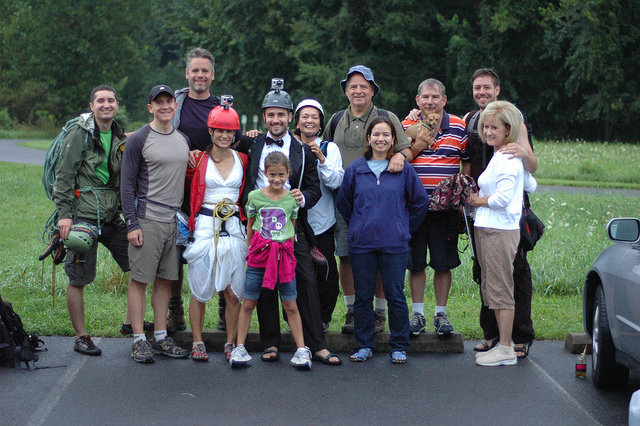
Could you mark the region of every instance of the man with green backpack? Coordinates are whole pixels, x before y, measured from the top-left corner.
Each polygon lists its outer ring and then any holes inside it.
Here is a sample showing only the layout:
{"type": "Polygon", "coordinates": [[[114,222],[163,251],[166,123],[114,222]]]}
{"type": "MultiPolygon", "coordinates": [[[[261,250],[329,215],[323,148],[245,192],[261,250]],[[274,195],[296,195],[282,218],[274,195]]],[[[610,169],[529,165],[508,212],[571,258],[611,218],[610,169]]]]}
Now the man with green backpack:
{"type": "Polygon", "coordinates": [[[67,306],[76,337],[74,351],[89,355],[100,355],[102,351],[93,342],[87,333],[85,325],[83,292],[84,286],[92,282],[96,274],[97,242],[103,243],[123,271],[129,271],[127,230],[120,216],[120,170],[126,138],[122,128],[114,119],[119,106],[116,91],[108,85],[99,85],[91,91],[89,106],[92,112],[83,114],[67,124],[52,146],[47,156],[44,179],[45,189],[55,203],[59,236],[69,251],[65,261],[65,271],[69,278],[67,293],[67,306]]]}

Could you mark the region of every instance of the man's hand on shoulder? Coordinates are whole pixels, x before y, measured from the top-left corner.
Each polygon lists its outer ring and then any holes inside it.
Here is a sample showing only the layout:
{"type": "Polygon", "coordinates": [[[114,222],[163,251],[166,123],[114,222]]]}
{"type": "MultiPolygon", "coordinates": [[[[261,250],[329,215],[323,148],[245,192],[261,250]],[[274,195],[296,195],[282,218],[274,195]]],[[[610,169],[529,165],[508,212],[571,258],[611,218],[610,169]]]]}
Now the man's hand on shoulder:
{"type": "Polygon", "coordinates": [[[401,153],[397,152],[399,153],[394,154],[392,158],[390,159],[389,164],[387,171],[391,173],[397,173],[402,171],[404,166],[405,161],[405,157],[401,153]]]}
{"type": "Polygon", "coordinates": [[[254,129],[245,132],[245,135],[251,138],[255,138],[259,136],[260,132],[256,129],[254,129]]]}
{"type": "Polygon", "coordinates": [[[405,119],[405,120],[418,121],[420,118],[420,110],[418,109],[412,109],[409,113],[405,119]]]}

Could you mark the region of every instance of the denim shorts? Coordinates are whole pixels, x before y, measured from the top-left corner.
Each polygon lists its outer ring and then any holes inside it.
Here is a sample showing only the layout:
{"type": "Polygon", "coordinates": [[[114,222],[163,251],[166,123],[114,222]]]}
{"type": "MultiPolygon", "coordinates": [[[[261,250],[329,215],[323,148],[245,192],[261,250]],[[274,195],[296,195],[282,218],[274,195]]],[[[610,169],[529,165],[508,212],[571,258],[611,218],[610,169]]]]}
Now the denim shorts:
{"type": "MultiPolygon", "coordinates": [[[[258,300],[259,298],[262,287],[265,268],[259,268],[247,266],[246,271],[246,277],[244,287],[244,298],[251,300],[258,300]]],[[[294,277],[294,280],[287,283],[277,283],[276,288],[279,292],[281,301],[295,301],[297,297],[296,282],[294,277]]]]}

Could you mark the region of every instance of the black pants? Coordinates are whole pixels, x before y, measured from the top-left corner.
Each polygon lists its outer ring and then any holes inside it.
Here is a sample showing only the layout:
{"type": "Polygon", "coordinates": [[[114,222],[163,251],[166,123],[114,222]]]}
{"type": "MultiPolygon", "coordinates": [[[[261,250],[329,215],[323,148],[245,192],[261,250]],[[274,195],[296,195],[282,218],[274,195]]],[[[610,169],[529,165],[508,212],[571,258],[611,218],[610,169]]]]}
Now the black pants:
{"type": "MultiPolygon", "coordinates": [[[[301,318],[305,345],[309,347],[313,353],[326,348],[320,310],[320,303],[317,286],[314,276],[314,266],[310,253],[310,249],[305,234],[300,232],[296,234],[297,240],[294,246],[294,252],[297,262],[295,273],[297,288],[297,305],[301,318]]],[[[261,342],[264,348],[280,345],[279,299],[277,290],[270,290],[262,288],[257,307],[261,342]]]]}
{"type": "MultiPolygon", "coordinates": [[[[515,305],[514,320],[512,332],[512,339],[514,343],[519,344],[531,342],[535,339],[535,333],[531,316],[532,284],[532,280],[530,267],[526,258],[526,251],[525,253],[519,245],[513,264],[514,268],[513,274],[514,284],[514,297],[515,305]]],[[[497,323],[494,312],[485,305],[480,290],[481,304],[479,319],[485,340],[489,340],[499,336],[497,323]]],[[[473,267],[473,279],[480,285],[480,267],[476,259],[474,260],[473,267]]],[[[471,235],[474,235],[472,224],[470,224],[471,230],[471,235]]],[[[475,241],[471,241],[475,248],[475,241]]]]}
{"type": "Polygon", "coordinates": [[[318,289],[322,322],[327,323],[331,322],[332,315],[338,298],[339,292],[337,263],[335,257],[335,230],[333,226],[325,232],[315,236],[317,247],[326,258],[328,262],[328,267],[315,265],[315,275],[318,289]]]}

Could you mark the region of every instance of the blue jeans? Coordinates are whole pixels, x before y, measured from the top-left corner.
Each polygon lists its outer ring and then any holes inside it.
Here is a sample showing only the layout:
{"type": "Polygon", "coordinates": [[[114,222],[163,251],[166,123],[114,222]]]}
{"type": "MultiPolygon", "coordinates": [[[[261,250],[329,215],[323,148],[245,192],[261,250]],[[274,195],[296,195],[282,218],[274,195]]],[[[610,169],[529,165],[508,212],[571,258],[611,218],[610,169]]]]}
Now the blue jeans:
{"type": "MultiPolygon", "coordinates": [[[[263,280],[265,272],[265,268],[260,268],[247,266],[246,271],[246,276],[244,288],[244,298],[251,300],[258,300],[262,289],[263,280]]],[[[284,283],[277,281],[276,288],[279,292],[281,300],[286,301],[296,300],[297,296],[295,277],[292,282],[284,283]]],[[[265,291],[269,291],[266,288],[265,291]]]]}
{"type": "Polygon", "coordinates": [[[354,321],[354,334],[358,348],[374,348],[373,338],[375,322],[372,304],[375,291],[377,275],[379,271],[388,306],[388,313],[389,327],[391,336],[389,342],[392,351],[406,351],[409,346],[409,335],[410,331],[407,305],[404,293],[404,281],[409,252],[408,251],[401,253],[387,253],[375,252],[350,254],[355,288],[354,321]]]}

